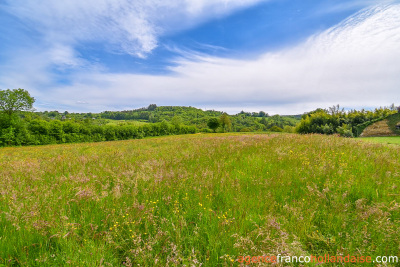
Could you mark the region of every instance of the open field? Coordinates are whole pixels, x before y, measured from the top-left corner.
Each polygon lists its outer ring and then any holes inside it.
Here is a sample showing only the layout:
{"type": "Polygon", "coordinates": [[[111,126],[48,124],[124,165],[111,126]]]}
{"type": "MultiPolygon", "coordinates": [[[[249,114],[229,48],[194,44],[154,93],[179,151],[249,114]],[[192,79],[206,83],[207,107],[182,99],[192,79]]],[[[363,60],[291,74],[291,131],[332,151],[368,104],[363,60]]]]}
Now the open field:
{"type": "Polygon", "coordinates": [[[376,144],[333,136],[277,134],[216,134],[202,135],[198,134],[138,140],[0,149],[0,264],[22,266],[168,266],[200,266],[226,266],[237,265],[238,256],[287,255],[301,256],[318,255],[390,256],[400,256],[400,151],[398,147],[376,144]]]}
{"type": "Polygon", "coordinates": [[[358,138],[358,140],[360,140],[368,142],[378,143],[389,144],[393,144],[400,145],[400,136],[392,136],[390,137],[366,137],[358,138]]]}

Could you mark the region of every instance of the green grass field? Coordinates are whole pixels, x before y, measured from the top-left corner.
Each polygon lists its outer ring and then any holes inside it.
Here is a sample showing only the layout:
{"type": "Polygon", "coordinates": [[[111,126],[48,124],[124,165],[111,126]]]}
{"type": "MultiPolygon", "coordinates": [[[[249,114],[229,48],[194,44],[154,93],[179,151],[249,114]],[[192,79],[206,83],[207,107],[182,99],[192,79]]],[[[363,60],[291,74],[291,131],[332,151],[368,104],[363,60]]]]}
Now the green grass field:
{"type": "Polygon", "coordinates": [[[297,256],[320,255],[399,256],[400,230],[400,151],[397,146],[386,146],[331,136],[283,134],[199,134],[125,141],[0,149],[0,265],[17,266],[238,266],[238,256],[287,255],[297,256]]]}
{"type": "Polygon", "coordinates": [[[400,145],[400,136],[394,136],[390,137],[362,137],[357,139],[360,140],[368,142],[376,143],[389,144],[393,144],[400,145]]]}

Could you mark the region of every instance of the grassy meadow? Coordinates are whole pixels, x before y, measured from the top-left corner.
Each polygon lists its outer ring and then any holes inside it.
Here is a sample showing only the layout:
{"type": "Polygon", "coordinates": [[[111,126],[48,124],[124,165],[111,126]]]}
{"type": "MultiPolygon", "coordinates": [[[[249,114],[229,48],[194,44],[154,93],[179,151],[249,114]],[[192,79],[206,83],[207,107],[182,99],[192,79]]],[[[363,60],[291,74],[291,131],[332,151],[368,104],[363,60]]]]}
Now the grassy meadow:
{"type": "Polygon", "coordinates": [[[365,137],[359,138],[359,140],[376,143],[389,144],[391,144],[400,145],[400,136],[390,136],[388,137],[365,137]]]}
{"type": "Polygon", "coordinates": [[[389,146],[333,136],[281,134],[198,134],[125,141],[12,148],[0,148],[0,265],[17,266],[237,266],[238,256],[287,255],[330,255],[400,256],[400,151],[397,146],[389,146]]]}

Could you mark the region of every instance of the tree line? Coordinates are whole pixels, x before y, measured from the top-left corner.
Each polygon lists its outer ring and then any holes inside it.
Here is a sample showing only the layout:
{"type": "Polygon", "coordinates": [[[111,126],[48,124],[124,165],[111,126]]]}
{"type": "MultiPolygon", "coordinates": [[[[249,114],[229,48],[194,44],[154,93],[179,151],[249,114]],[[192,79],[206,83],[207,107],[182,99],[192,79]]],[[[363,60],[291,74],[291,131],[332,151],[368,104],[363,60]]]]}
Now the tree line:
{"type": "Polygon", "coordinates": [[[166,106],[160,107],[154,104],[139,109],[124,111],[107,111],[100,113],[75,113],[52,111],[34,112],[32,107],[35,100],[25,89],[0,90],[0,146],[57,144],[64,143],[87,142],[122,140],[166,135],[185,134],[200,132],[248,132],[261,131],[309,133],[332,134],[337,133],[347,137],[359,136],[364,128],[373,123],[400,111],[400,107],[391,106],[391,107],[378,108],[373,111],[363,110],[359,111],[355,110],[345,111],[337,105],[327,109],[318,109],[303,115],[283,116],[277,115],[271,116],[264,111],[248,113],[243,111],[235,115],[213,110],[203,110],[192,107],[166,106]]]}
{"type": "Polygon", "coordinates": [[[150,123],[156,123],[165,121],[173,125],[182,125],[195,126],[199,132],[214,132],[208,125],[209,120],[213,118],[218,120],[226,114],[231,122],[229,127],[218,127],[216,131],[224,132],[228,131],[237,132],[272,131],[285,131],[294,132],[294,126],[301,120],[301,115],[293,116],[283,116],[277,115],[271,116],[262,111],[258,112],[243,112],[233,115],[229,115],[221,111],[209,110],[204,110],[192,107],[170,106],[159,106],[152,104],[147,107],[132,110],[118,111],[106,111],[99,113],[73,113],[53,111],[35,112],[40,116],[46,119],[65,119],[86,120],[95,119],[97,123],[107,124],[107,120],[120,121],[127,121],[125,122],[136,121],[150,123]]]}
{"type": "Polygon", "coordinates": [[[60,114],[53,113],[48,115],[55,115],[46,118],[32,112],[32,107],[35,100],[26,90],[21,89],[5,90],[0,90],[0,146],[27,145],[38,145],[68,143],[85,142],[111,141],[133,139],[155,136],[197,133],[197,128],[193,126],[183,125],[174,125],[165,121],[157,123],[153,123],[137,125],[127,123],[114,125],[105,125],[93,120],[86,119],[66,118],[67,113],[62,114],[61,120],[54,118],[60,114]]]}
{"type": "Polygon", "coordinates": [[[389,107],[381,107],[371,111],[363,109],[360,111],[354,110],[346,111],[338,105],[327,109],[320,109],[304,114],[300,122],[296,128],[296,132],[304,134],[310,133],[331,134],[339,134],[346,137],[356,137],[360,135],[365,128],[373,123],[383,119],[400,111],[396,108],[394,104],[389,107]]]}
{"type": "Polygon", "coordinates": [[[136,139],[152,136],[174,135],[181,134],[192,134],[198,132],[195,126],[183,126],[177,127],[166,122],[139,125],[139,126],[127,124],[117,125],[97,125],[92,123],[88,123],[84,121],[63,121],[57,120],[47,121],[42,119],[24,120],[14,119],[6,124],[2,120],[0,139],[0,146],[27,145],[36,145],[55,144],[68,143],[89,142],[110,141],[136,139]]]}

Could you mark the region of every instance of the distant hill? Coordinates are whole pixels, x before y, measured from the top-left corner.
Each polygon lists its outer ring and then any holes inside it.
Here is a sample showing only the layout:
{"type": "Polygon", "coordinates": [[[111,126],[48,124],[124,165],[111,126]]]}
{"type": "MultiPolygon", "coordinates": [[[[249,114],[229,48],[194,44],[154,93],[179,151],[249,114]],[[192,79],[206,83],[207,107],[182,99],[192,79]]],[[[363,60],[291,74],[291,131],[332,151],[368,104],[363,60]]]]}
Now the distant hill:
{"type": "MultiPolygon", "coordinates": [[[[138,120],[152,123],[165,121],[174,124],[195,125],[199,130],[202,129],[208,128],[207,121],[211,118],[216,117],[218,118],[225,112],[212,110],[204,110],[193,107],[177,106],[158,106],[153,104],[145,108],[121,111],[106,111],[99,114],[101,118],[117,120],[138,120]]],[[[282,129],[286,127],[293,127],[301,120],[301,115],[286,115],[282,116],[278,115],[271,116],[267,113],[263,111],[257,112],[246,112],[242,111],[237,114],[229,116],[232,123],[232,131],[259,131],[268,130],[274,127],[278,129],[282,129]]]]}
{"type": "MultiPolygon", "coordinates": [[[[203,130],[208,129],[207,123],[210,118],[218,118],[225,112],[213,110],[203,110],[195,107],[175,106],[159,106],[152,104],[147,107],[137,109],[120,111],[106,111],[99,113],[67,113],[69,112],[59,113],[58,111],[42,112],[35,113],[45,119],[69,119],[82,120],[95,119],[93,122],[98,124],[105,123],[109,124],[114,122],[114,124],[138,122],[143,123],[148,123],[167,122],[173,125],[180,125],[195,126],[199,130],[203,130]]],[[[252,131],[264,131],[272,129],[279,131],[283,129],[287,131],[293,131],[294,128],[301,119],[301,115],[275,115],[271,116],[267,113],[263,111],[257,112],[246,112],[242,111],[237,114],[229,116],[232,124],[231,130],[236,132],[243,131],[251,132],[252,131]]]]}

